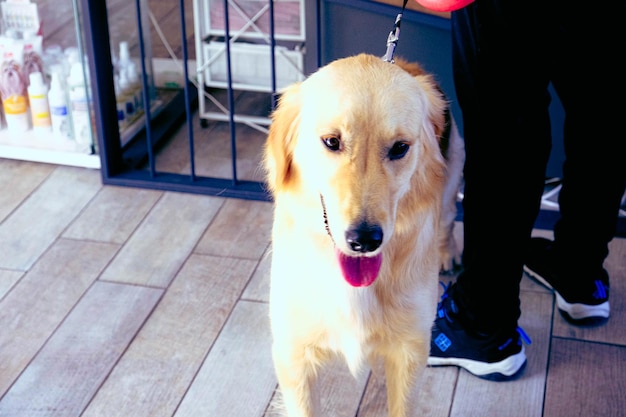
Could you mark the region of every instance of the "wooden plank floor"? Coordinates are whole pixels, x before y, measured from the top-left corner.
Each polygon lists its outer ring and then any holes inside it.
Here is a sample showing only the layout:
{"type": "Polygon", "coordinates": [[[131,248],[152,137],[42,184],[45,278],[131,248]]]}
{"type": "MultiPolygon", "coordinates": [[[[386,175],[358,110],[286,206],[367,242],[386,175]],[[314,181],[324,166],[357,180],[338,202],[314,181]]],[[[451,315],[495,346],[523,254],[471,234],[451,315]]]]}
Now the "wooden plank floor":
{"type": "MultiPolygon", "coordinates": [[[[255,417],[280,415],[280,397],[271,363],[268,306],[268,257],[272,203],[148,190],[103,186],[97,170],[0,159],[0,204],[0,417],[64,416],[132,416],[255,417]]],[[[487,382],[453,368],[429,368],[419,406],[420,415],[436,417],[623,416],[626,400],[626,239],[613,240],[607,265],[611,278],[612,317],[606,325],[594,328],[570,327],[554,309],[554,295],[525,277],[522,282],[522,325],[534,342],[526,348],[529,364],[521,380],[503,383],[487,382]]],[[[366,372],[355,379],[339,364],[323,372],[322,398],[326,415],[367,417],[384,416],[384,382],[377,372],[366,372]]],[[[461,224],[457,223],[457,238],[461,238],[461,224]]],[[[549,236],[550,232],[537,230],[537,234],[549,236]]]]}

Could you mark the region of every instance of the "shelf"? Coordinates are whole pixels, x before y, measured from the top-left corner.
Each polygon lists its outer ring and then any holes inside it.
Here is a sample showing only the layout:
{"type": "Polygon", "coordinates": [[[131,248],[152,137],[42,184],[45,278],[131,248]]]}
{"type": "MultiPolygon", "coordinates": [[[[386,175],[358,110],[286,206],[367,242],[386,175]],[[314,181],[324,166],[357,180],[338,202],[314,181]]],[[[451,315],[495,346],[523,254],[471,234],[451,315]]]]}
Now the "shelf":
{"type": "Polygon", "coordinates": [[[101,165],[99,156],[94,154],[90,155],[76,152],[42,149],[13,146],[0,144],[0,158],[12,159],[48,163],[89,168],[100,169],[101,165]]]}
{"type": "MultiPolygon", "coordinates": [[[[263,44],[231,43],[230,49],[232,72],[232,85],[235,90],[241,90],[265,92],[273,92],[271,83],[272,71],[270,61],[271,53],[270,46],[263,44]]],[[[275,49],[276,71],[276,86],[278,90],[290,84],[304,79],[303,66],[303,55],[301,47],[291,50],[277,45],[275,49]]],[[[227,89],[228,88],[226,66],[226,47],[224,42],[212,41],[205,44],[203,49],[205,64],[205,86],[227,89]]]]}
{"type": "Polygon", "coordinates": [[[14,134],[10,134],[7,130],[0,131],[0,158],[14,159],[57,164],[100,169],[100,157],[95,154],[90,154],[77,150],[77,145],[74,141],[63,139],[56,139],[50,134],[45,137],[39,137],[31,130],[19,134],[19,138],[14,134]]]}

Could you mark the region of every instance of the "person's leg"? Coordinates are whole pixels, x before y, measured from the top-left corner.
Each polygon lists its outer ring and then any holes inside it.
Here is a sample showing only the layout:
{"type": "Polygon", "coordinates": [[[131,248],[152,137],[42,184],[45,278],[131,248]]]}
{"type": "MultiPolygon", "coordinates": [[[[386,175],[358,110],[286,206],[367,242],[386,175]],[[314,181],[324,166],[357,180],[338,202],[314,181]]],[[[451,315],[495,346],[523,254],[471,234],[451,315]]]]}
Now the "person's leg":
{"type": "Polygon", "coordinates": [[[466,72],[455,72],[457,93],[463,113],[467,160],[465,165],[464,218],[464,270],[458,281],[459,302],[471,312],[475,327],[482,332],[490,332],[503,327],[515,327],[519,316],[519,282],[522,275],[523,251],[538,212],[545,179],[545,170],[551,147],[548,84],[544,28],[549,23],[537,19],[542,14],[523,3],[493,1],[489,2],[477,1],[477,18],[470,27],[459,25],[459,17],[454,18],[455,38],[468,39],[468,29],[479,43],[473,56],[467,54],[468,45],[455,43],[456,58],[474,59],[474,63],[455,62],[456,69],[472,66],[473,75],[466,72]],[[493,239],[484,239],[492,231],[493,239]]]}
{"type": "Polygon", "coordinates": [[[545,170],[551,147],[547,66],[546,58],[548,51],[544,48],[545,16],[524,2],[478,1],[452,15],[453,61],[457,96],[462,110],[466,152],[464,201],[464,241],[463,270],[456,283],[447,291],[435,323],[430,363],[436,365],[448,364],[461,366],[476,374],[494,372],[506,377],[521,367],[525,358],[520,346],[511,346],[518,343],[517,322],[520,315],[519,284],[522,275],[523,251],[532,229],[543,190],[545,170]],[[495,356],[476,356],[474,361],[482,364],[476,369],[471,369],[459,356],[472,356],[468,349],[494,351],[495,356]],[[504,360],[518,354],[522,360],[497,366],[483,363],[504,360]],[[456,342],[458,351],[448,347],[454,344],[459,324],[472,340],[459,336],[456,342]],[[499,351],[494,343],[500,343],[508,347],[499,351]]]}
{"type": "Polygon", "coordinates": [[[622,1],[621,7],[599,10],[571,7],[562,9],[563,22],[555,37],[554,72],[553,83],[565,109],[563,182],[559,196],[560,218],[554,228],[555,237],[554,244],[537,240],[530,246],[526,270],[532,275],[538,274],[556,289],[559,309],[572,321],[609,317],[608,293],[608,276],[603,268],[603,263],[608,254],[608,244],[614,235],[619,208],[626,182],[626,133],[617,125],[625,113],[626,78],[622,74],[620,51],[626,50],[626,31],[624,27],[626,2],[622,1]],[[541,265],[539,255],[542,248],[549,252],[553,264],[551,272],[541,265]]]}
{"type": "Polygon", "coordinates": [[[622,7],[615,10],[585,10],[576,7],[568,11],[569,19],[563,30],[559,57],[558,74],[555,84],[567,114],[564,133],[565,161],[563,167],[563,185],[559,197],[561,217],[555,228],[555,237],[558,244],[583,267],[597,270],[602,264],[608,253],[608,243],[614,236],[618,212],[626,181],[626,132],[617,125],[626,113],[626,78],[623,73],[622,52],[626,50],[626,2],[622,2],[622,7]]]}

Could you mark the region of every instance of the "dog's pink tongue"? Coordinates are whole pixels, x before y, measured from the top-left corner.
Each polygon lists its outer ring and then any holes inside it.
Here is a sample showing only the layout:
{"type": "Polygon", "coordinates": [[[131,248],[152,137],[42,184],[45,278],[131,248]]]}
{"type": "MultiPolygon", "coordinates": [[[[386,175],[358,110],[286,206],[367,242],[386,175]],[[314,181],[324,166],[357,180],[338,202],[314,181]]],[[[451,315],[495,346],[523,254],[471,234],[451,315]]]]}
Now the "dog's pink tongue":
{"type": "Polygon", "coordinates": [[[367,257],[363,256],[359,257],[354,257],[348,256],[338,250],[337,249],[336,254],[345,280],[354,287],[363,287],[371,285],[377,277],[382,263],[382,254],[372,257],[367,257]]]}

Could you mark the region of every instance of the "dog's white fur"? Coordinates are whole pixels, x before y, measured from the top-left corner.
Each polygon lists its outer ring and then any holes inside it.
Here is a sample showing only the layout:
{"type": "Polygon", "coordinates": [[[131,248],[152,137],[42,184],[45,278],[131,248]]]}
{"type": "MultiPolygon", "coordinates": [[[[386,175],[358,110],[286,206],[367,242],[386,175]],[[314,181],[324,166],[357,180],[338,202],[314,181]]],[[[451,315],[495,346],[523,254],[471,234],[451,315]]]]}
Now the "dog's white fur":
{"type": "Polygon", "coordinates": [[[273,360],[288,417],[312,417],[320,415],[315,386],[317,371],[334,353],[342,356],[355,374],[365,361],[382,359],[385,371],[389,417],[411,416],[412,406],[429,353],[432,324],[435,316],[440,268],[451,268],[458,257],[451,233],[456,211],[456,200],[464,154],[463,143],[453,122],[449,126],[449,142],[444,143],[446,101],[434,80],[417,65],[398,60],[392,64],[370,55],[363,54],[336,61],[319,70],[303,82],[287,87],[273,115],[264,153],[267,182],[275,202],[270,302],[270,316],[273,339],[273,360]],[[377,279],[369,286],[353,287],[344,280],[335,250],[349,256],[382,256],[382,265],[377,279]],[[382,229],[382,243],[374,251],[355,251],[343,236],[364,222],[382,229]],[[399,158],[394,151],[408,145],[408,152],[399,158]]]}

